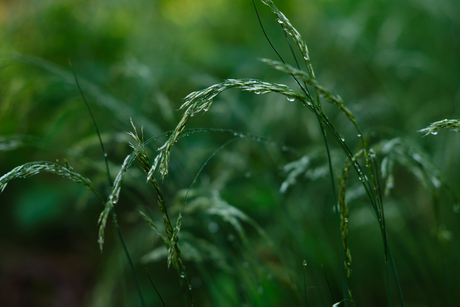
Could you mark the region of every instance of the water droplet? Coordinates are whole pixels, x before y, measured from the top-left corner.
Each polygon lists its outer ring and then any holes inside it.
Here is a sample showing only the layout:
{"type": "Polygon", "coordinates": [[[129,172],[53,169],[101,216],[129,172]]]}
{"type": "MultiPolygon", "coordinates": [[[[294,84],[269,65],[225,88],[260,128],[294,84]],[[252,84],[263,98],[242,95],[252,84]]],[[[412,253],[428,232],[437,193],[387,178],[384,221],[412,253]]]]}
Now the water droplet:
{"type": "Polygon", "coordinates": [[[108,154],[106,153],[104,153],[104,157],[107,158],[108,156],[108,154]]]}
{"type": "Polygon", "coordinates": [[[218,224],[214,222],[211,222],[208,224],[208,228],[209,232],[214,233],[215,233],[219,230],[219,226],[218,224]]]}
{"type": "Polygon", "coordinates": [[[431,133],[432,135],[436,135],[439,133],[436,131],[432,131],[431,133]]]}
{"type": "Polygon", "coordinates": [[[345,136],[344,135],[340,135],[340,137],[343,143],[344,141],[345,143],[345,136]]]}
{"type": "Polygon", "coordinates": [[[369,152],[370,157],[372,158],[376,158],[376,154],[374,150],[372,149],[370,149],[369,152]]]}
{"type": "Polygon", "coordinates": [[[287,97],[287,100],[291,102],[295,101],[295,97],[287,97]]]}
{"type": "Polygon", "coordinates": [[[357,135],[358,138],[361,138],[362,136],[359,132],[357,135]]]}
{"type": "Polygon", "coordinates": [[[307,262],[305,259],[302,264],[303,264],[304,268],[305,267],[307,266],[307,262]]]}
{"type": "Polygon", "coordinates": [[[182,278],[185,278],[186,274],[185,275],[185,271],[182,271],[180,274],[181,279],[182,278]]]}
{"type": "Polygon", "coordinates": [[[254,93],[258,95],[262,93],[259,91],[254,91],[254,93]]]}
{"type": "Polygon", "coordinates": [[[208,112],[209,110],[209,108],[204,108],[203,110],[204,112],[208,112]]]}
{"type": "Polygon", "coordinates": [[[285,22],[283,20],[279,19],[277,20],[279,24],[283,24],[285,22]]]}
{"type": "Polygon", "coordinates": [[[189,283],[188,288],[191,292],[192,288],[192,285],[190,284],[189,283]]]}

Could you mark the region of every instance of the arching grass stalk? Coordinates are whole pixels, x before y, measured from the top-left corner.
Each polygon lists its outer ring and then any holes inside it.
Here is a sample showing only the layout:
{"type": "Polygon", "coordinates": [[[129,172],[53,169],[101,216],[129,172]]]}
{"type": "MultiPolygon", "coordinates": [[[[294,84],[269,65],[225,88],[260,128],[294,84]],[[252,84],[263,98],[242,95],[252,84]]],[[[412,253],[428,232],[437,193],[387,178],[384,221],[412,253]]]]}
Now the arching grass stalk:
{"type": "Polygon", "coordinates": [[[460,120],[455,119],[447,120],[449,119],[445,119],[435,122],[434,122],[427,127],[423,129],[422,129],[418,131],[426,134],[424,135],[430,135],[428,134],[436,135],[440,130],[445,129],[451,129],[451,130],[456,132],[460,132],[460,120]]]}
{"type": "MultiPolygon", "coordinates": [[[[308,102],[312,103],[312,110],[315,114],[319,123],[325,145],[330,177],[334,203],[336,210],[336,217],[338,240],[341,241],[340,221],[338,199],[335,184],[335,178],[331,160],[331,156],[327,134],[321,115],[322,111],[319,92],[317,88],[315,88],[316,103],[312,98],[304,79],[302,85],[295,74],[291,73],[290,74],[305,94],[308,99],[308,102]]],[[[313,80],[316,78],[311,63],[307,46],[301,38],[300,33],[294,28],[290,22],[278,8],[270,1],[261,1],[265,4],[270,7],[277,16],[277,20],[282,29],[291,52],[298,69],[300,72],[300,66],[290,41],[289,36],[293,38],[302,54],[309,76],[313,80]]],[[[262,30],[267,40],[272,48],[278,56],[283,64],[287,64],[271,42],[265,31],[259,16],[257,8],[253,0],[254,7],[262,30]]],[[[346,268],[341,268],[343,298],[347,297],[347,289],[349,289],[345,269],[346,268]]],[[[340,260],[343,264],[345,261],[345,256],[342,249],[339,249],[340,260]]],[[[345,299],[345,305],[349,306],[349,301],[345,299]]]]}
{"type": "MultiPolygon", "coordinates": [[[[277,93],[284,95],[290,101],[299,100],[316,115],[322,130],[327,153],[335,202],[339,206],[336,191],[332,165],[330,155],[326,129],[330,131],[333,137],[344,151],[363,185],[379,222],[385,251],[385,264],[392,267],[396,280],[399,294],[401,290],[397,277],[396,270],[392,257],[388,257],[387,253],[390,254],[389,245],[387,241],[383,212],[383,205],[380,198],[375,194],[377,176],[371,167],[371,159],[367,145],[353,115],[343,102],[340,96],[332,94],[317,82],[311,63],[307,47],[298,32],[284,15],[276,7],[272,1],[262,0],[263,3],[270,7],[276,15],[286,34],[290,36],[297,45],[303,57],[307,69],[307,73],[284,63],[272,60],[262,60],[277,69],[293,76],[297,83],[305,94],[300,94],[292,90],[287,85],[266,82],[252,79],[229,79],[200,91],[194,92],[188,95],[180,109],[186,110],[179,123],[169,138],[159,150],[160,152],[156,157],[153,164],[148,173],[148,178],[152,177],[157,168],[163,178],[167,175],[169,166],[170,152],[172,147],[182,134],[190,117],[202,111],[207,111],[211,106],[214,98],[227,89],[236,87],[256,94],[277,93]],[[352,123],[357,131],[357,135],[361,140],[363,153],[367,171],[365,173],[339,133],[323,111],[320,102],[321,98],[336,105],[352,123]],[[314,88],[316,100],[312,99],[306,87],[300,85],[299,80],[314,88]],[[372,182],[368,180],[367,172],[372,178],[372,182]]],[[[342,274],[344,279],[344,299],[349,295],[345,289],[346,285],[346,274],[342,274]]],[[[391,305],[391,297],[390,288],[388,287],[388,298],[391,305]]],[[[404,305],[402,295],[400,295],[400,302],[404,305]]],[[[350,301],[346,298],[344,303],[348,305],[350,301]]],[[[339,221],[339,210],[337,206],[337,216],[339,221]]],[[[345,261],[343,253],[340,261],[345,261]]]]}

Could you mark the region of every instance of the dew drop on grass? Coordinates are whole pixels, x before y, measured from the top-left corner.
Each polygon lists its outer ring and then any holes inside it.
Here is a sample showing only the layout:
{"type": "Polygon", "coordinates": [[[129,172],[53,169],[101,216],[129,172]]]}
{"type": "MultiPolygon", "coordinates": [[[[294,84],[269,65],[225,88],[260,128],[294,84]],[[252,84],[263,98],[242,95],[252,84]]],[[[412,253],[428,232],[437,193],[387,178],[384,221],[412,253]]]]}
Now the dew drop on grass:
{"type": "Polygon", "coordinates": [[[287,97],[287,100],[291,102],[295,101],[295,98],[293,97],[287,97]]]}
{"type": "Polygon", "coordinates": [[[302,264],[303,264],[304,268],[305,267],[307,266],[307,262],[305,259],[302,264]]]}
{"type": "Polygon", "coordinates": [[[361,138],[362,136],[359,132],[357,135],[358,138],[361,138]]]}
{"type": "Polygon", "coordinates": [[[183,270],[180,274],[180,276],[181,278],[185,278],[186,275],[184,271],[183,270]]]}
{"type": "Polygon", "coordinates": [[[211,222],[208,224],[208,228],[209,232],[214,233],[215,233],[219,230],[219,226],[218,224],[214,222],[211,222]]]}
{"type": "Polygon", "coordinates": [[[344,135],[340,135],[340,137],[343,143],[344,141],[345,143],[345,136],[344,135]]]}
{"type": "Polygon", "coordinates": [[[432,131],[431,133],[432,135],[436,135],[439,133],[436,131],[432,131]]]}
{"type": "Polygon", "coordinates": [[[188,288],[191,292],[192,288],[192,285],[190,284],[189,283],[188,288]]]}
{"type": "Polygon", "coordinates": [[[374,150],[372,149],[370,149],[369,152],[370,157],[372,158],[376,158],[376,154],[374,150]]]}
{"type": "Polygon", "coordinates": [[[283,20],[279,19],[277,20],[279,24],[283,24],[285,22],[283,20]]]}

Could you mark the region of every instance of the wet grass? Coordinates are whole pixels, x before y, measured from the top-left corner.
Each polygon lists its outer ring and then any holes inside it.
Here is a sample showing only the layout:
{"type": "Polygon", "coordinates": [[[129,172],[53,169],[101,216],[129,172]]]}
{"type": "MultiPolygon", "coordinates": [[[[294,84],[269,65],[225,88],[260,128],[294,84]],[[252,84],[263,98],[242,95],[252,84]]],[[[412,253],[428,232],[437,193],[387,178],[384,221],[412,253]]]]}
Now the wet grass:
{"type": "MultiPolygon", "coordinates": [[[[103,153],[103,163],[89,158],[90,170],[106,177],[106,183],[97,185],[70,166],[52,162],[30,162],[17,167],[0,178],[1,192],[12,179],[31,177],[45,172],[68,178],[87,187],[103,207],[98,220],[98,241],[101,252],[106,253],[109,218],[113,221],[122,248],[113,253],[110,263],[122,253],[129,264],[121,264],[123,272],[127,266],[136,289],[122,295],[128,304],[139,301],[142,305],[151,304],[217,305],[277,306],[282,305],[352,306],[356,305],[403,306],[417,301],[418,286],[405,286],[416,278],[411,275],[422,267],[427,269],[418,276],[432,289],[427,301],[438,302],[434,280],[445,286],[446,305],[454,299],[452,277],[441,277],[438,265],[447,273],[458,266],[452,263],[452,234],[446,227],[444,207],[457,208],[457,194],[432,161],[431,157],[419,144],[408,137],[379,138],[367,132],[343,99],[318,81],[314,62],[300,33],[271,0],[261,0],[274,15],[290,52],[289,61],[282,56],[270,39],[260,16],[260,3],[253,2],[257,18],[269,45],[278,56],[278,60],[262,59],[263,63],[292,79],[293,86],[256,79],[229,79],[188,94],[179,110],[182,114],[174,130],[164,133],[146,117],[137,115],[117,100],[87,81],[79,82],[77,75],[39,58],[14,54],[9,59],[40,67],[76,86],[90,113],[98,139],[91,141],[92,146],[99,143],[103,153]],[[262,97],[282,96],[285,105],[299,104],[298,112],[308,113],[318,132],[320,142],[294,148],[266,137],[232,129],[188,127],[202,114],[215,117],[226,115],[213,110],[231,88],[262,97]],[[119,165],[110,160],[97,124],[102,120],[94,116],[85,95],[88,91],[101,104],[114,111],[119,119],[130,121],[132,130],[123,140],[131,149],[119,165]],[[421,202],[420,206],[431,206],[435,218],[425,216],[419,225],[397,202],[421,202]],[[121,233],[116,212],[124,204],[131,205],[129,216],[137,222],[131,225],[129,238],[121,233]],[[425,234],[428,228],[434,235],[424,248],[424,257],[411,263],[411,258],[421,246],[414,234],[420,230],[425,234]],[[408,174],[419,182],[418,194],[401,191],[396,178],[408,174]],[[169,273],[147,275],[148,279],[139,276],[141,265],[174,268],[175,278],[169,273]],[[398,231],[411,223],[414,230],[398,231]],[[144,133],[159,135],[144,140],[144,133]],[[113,169],[118,170],[113,182],[110,174],[113,169]],[[216,142],[208,142],[213,135],[218,135],[216,142]],[[201,157],[197,165],[194,155],[201,157]],[[392,193],[404,196],[391,198],[392,193]],[[425,276],[435,272],[433,279],[425,276]],[[185,182],[180,182],[188,170],[185,182]],[[336,126],[348,128],[343,132],[336,126]]],[[[92,304],[102,304],[97,295],[117,292],[118,286],[108,281],[115,277],[102,273],[92,304]]],[[[5,151],[25,145],[42,146],[44,142],[14,136],[0,140],[5,151]]],[[[442,129],[459,130],[459,120],[441,120],[419,131],[434,136],[442,129]]],[[[61,149],[75,156],[79,160],[81,156],[70,149],[61,149]]],[[[108,299],[103,303],[109,307],[115,301],[108,299]]],[[[122,273],[117,273],[116,278],[123,280],[122,273]]]]}

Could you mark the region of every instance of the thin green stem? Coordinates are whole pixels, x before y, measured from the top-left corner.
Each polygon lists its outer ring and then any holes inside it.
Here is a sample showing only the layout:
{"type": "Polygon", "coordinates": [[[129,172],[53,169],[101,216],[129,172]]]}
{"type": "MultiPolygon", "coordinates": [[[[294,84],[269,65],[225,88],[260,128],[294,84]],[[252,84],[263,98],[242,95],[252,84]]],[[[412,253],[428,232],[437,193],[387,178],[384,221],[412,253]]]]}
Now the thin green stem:
{"type": "MultiPolygon", "coordinates": [[[[97,124],[90,107],[83,92],[80,85],[76,74],[72,66],[70,59],[68,59],[68,62],[75,79],[76,84],[81,95],[89,112],[91,117],[100,143],[104,158],[106,166],[106,171],[108,183],[110,187],[114,185],[111,177],[110,172],[108,161],[108,156],[103,143],[97,124]]],[[[139,295],[142,305],[145,306],[145,304],[139,283],[135,269],[133,264],[128,250],[116,217],[116,214],[112,211],[111,215],[118,234],[119,238],[121,242],[125,253],[128,260],[129,265],[134,278],[139,295]]],[[[101,203],[104,204],[104,202],[101,203]]]]}

